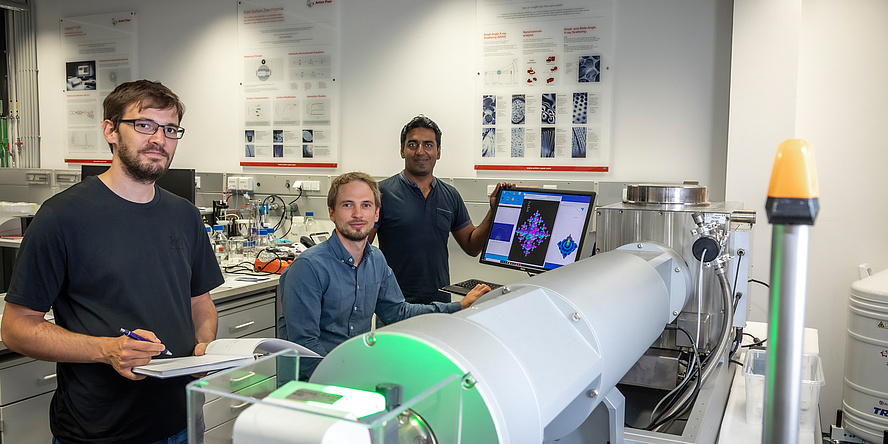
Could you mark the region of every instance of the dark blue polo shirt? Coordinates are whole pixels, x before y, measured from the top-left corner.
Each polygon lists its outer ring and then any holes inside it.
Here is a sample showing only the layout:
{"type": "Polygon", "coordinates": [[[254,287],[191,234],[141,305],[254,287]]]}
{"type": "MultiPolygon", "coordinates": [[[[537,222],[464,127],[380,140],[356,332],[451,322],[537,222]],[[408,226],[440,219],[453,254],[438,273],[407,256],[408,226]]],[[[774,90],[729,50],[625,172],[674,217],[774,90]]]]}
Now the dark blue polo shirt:
{"type": "Polygon", "coordinates": [[[452,186],[434,178],[429,196],[424,198],[418,186],[406,178],[403,171],[378,183],[382,193],[382,202],[379,221],[376,225],[379,246],[392,270],[407,301],[411,303],[450,302],[450,294],[437,290],[450,283],[447,242],[450,232],[457,231],[472,223],[467,209],[457,190],[452,186]]]}

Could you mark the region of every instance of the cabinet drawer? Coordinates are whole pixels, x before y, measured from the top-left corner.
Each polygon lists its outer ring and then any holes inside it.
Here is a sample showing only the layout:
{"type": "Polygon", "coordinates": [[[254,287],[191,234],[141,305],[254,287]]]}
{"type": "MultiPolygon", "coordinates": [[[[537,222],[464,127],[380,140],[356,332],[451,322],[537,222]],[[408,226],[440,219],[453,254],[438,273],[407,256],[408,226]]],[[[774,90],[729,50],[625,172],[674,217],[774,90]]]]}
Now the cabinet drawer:
{"type": "MultiPolygon", "coordinates": [[[[248,403],[240,400],[220,397],[212,400],[204,405],[204,416],[207,430],[211,429],[225,422],[233,419],[252,403],[248,403]]],[[[275,384],[276,378],[272,377],[235,392],[239,395],[248,397],[263,398],[276,389],[275,384]]]]}
{"type": "Polygon", "coordinates": [[[275,319],[274,300],[269,302],[239,310],[223,311],[219,316],[218,338],[236,338],[245,336],[269,328],[273,328],[275,324],[275,319]]]}
{"type": "Polygon", "coordinates": [[[56,390],[56,364],[52,362],[32,360],[25,363],[4,368],[0,372],[0,405],[5,405],[43,393],[56,390]]]}
{"type": "Polygon", "coordinates": [[[2,438],[2,443],[33,444],[51,442],[52,436],[49,424],[49,407],[53,392],[45,394],[12,404],[0,407],[0,419],[3,423],[2,438]]]}
{"type": "Polygon", "coordinates": [[[210,429],[208,428],[204,436],[203,444],[232,444],[233,440],[233,435],[234,421],[232,420],[210,429]]]}

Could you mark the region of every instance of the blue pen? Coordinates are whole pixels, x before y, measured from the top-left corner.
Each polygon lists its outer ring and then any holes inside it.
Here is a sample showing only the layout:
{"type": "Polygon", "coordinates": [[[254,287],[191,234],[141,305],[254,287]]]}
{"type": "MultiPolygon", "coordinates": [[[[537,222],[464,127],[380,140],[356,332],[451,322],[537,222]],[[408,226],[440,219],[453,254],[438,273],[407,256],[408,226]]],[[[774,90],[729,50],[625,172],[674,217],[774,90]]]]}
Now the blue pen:
{"type": "MultiPolygon", "coordinates": [[[[120,332],[124,335],[133,339],[146,342],[152,342],[124,328],[120,328],[120,332]]],[[[161,353],[172,357],[172,353],[169,350],[165,348],[161,353]]]]}

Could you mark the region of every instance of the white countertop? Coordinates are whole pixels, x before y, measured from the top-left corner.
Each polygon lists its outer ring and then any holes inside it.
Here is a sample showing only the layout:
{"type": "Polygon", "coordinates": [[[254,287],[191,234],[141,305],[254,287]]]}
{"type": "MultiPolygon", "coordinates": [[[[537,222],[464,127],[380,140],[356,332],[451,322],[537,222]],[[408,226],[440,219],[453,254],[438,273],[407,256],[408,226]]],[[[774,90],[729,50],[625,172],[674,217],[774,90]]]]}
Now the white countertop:
{"type": "MultiPolygon", "coordinates": [[[[742,371],[742,366],[734,365],[735,373],[718,438],[718,444],[743,444],[760,443],[762,438],[762,424],[750,424],[746,419],[746,381],[742,371]]],[[[819,355],[819,341],[817,329],[805,328],[803,352],[815,355],[819,355]]],[[[799,431],[799,444],[818,444],[822,442],[821,433],[821,425],[819,419],[815,423],[813,431],[799,431]]],[[[753,335],[758,338],[767,338],[767,324],[759,322],[747,322],[747,326],[743,331],[753,335]]],[[[744,363],[747,347],[736,354],[734,359],[744,363]]]]}

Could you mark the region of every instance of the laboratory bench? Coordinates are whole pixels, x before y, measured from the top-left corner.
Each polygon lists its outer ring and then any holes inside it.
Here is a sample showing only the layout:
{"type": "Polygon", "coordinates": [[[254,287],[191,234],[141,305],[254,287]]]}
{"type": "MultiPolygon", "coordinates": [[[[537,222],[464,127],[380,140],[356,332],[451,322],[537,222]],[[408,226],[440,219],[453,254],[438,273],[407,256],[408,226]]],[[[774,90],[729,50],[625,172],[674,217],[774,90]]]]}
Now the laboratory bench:
{"type": "MultiPolygon", "coordinates": [[[[0,444],[12,443],[16,444],[47,443],[51,441],[51,433],[49,429],[49,404],[56,385],[56,367],[54,362],[40,361],[9,351],[0,339],[0,444]]],[[[276,337],[275,325],[277,314],[277,286],[279,275],[247,278],[239,275],[226,275],[226,282],[209,293],[217,309],[219,320],[217,338],[276,337]]],[[[214,427],[224,423],[224,418],[210,413],[220,409],[223,400],[207,400],[207,431],[212,432],[214,427]],[[211,425],[211,421],[220,423],[211,425]]],[[[2,322],[2,298],[6,294],[0,294],[0,322],[2,322]]],[[[224,406],[229,412],[231,406],[224,406]]]]}

